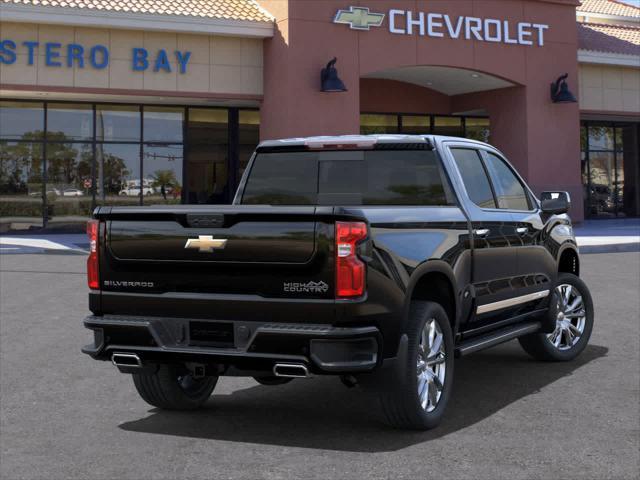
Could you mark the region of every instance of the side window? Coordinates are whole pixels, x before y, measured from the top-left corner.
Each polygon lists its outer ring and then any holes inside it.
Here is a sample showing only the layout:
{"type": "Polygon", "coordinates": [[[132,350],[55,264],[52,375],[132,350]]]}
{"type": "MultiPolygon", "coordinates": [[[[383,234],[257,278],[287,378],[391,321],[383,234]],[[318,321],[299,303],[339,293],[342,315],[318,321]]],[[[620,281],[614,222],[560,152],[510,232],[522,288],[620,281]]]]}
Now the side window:
{"type": "Polygon", "coordinates": [[[470,199],[478,206],[484,208],[497,208],[490,183],[480,157],[478,151],[471,149],[453,148],[451,151],[462,177],[465,187],[470,199]]]}
{"type": "Polygon", "coordinates": [[[498,208],[502,209],[521,210],[530,210],[530,204],[524,187],[508,165],[500,158],[492,153],[486,152],[487,168],[492,180],[498,202],[498,208]]]}

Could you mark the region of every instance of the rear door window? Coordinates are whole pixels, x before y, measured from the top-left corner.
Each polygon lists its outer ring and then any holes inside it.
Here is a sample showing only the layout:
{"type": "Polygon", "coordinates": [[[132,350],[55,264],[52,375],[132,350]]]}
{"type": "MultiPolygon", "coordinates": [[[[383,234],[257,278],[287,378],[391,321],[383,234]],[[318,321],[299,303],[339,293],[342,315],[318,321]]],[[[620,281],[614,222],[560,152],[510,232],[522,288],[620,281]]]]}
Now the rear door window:
{"type": "Polygon", "coordinates": [[[519,210],[530,210],[530,204],[524,187],[507,163],[502,159],[491,153],[485,152],[486,165],[492,180],[498,203],[498,208],[502,209],[519,210]]]}
{"type": "Polygon", "coordinates": [[[487,173],[483,165],[482,160],[478,151],[474,149],[452,148],[451,151],[461,176],[470,200],[480,207],[485,208],[497,208],[496,203],[487,173]]]}
{"type": "Polygon", "coordinates": [[[339,151],[259,153],[255,159],[246,184],[242,200],[242,204],[319,205],[394,205],[439,206],[455,205],[455,201],[439,159],[433,151],[419,150],[390,150],[386,151],[339,151]]]}

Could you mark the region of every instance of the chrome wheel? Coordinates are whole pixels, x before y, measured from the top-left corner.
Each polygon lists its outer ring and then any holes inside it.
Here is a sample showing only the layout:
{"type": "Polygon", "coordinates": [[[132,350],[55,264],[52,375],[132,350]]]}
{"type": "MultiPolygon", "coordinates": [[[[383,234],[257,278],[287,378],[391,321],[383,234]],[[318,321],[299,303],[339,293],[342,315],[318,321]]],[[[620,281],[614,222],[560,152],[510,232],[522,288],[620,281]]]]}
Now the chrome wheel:
{"type": "Polygon", "coordinates": [[[546,337],[557,350],[568,350],[577,344],[584,332],[586,320],[586,313],[583,299],[580,293],[574,286],[567,284],[561,284],[556,289],[556,294],[558,298],[558,313],[556,319],[556,327],[554,331],[546,337]]]}
{"type": "Polygon", "coordinates": [[[436,320],[432,318],[426,321],[421,333],[417,356],[417,389],[419,399],[422,409],[428,412],[432,412],[436,407],[440,399],[444,388],[446,368],[445,359],[446,354],[445,349],[444,335],[436,320]]]}

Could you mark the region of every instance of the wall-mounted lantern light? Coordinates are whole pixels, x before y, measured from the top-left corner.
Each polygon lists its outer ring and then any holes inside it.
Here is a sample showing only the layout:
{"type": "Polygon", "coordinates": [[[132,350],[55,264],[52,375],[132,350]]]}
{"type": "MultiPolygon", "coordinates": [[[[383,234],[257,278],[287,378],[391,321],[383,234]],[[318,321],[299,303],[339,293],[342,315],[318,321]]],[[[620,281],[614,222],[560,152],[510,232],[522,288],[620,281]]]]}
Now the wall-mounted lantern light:
{"type": "Polygon", "coordinates": [[[578,103],[573,93],[569,89],[566,79],[568,78],[568,74],[564,74],[555,82],[551,84],[551,98],[553,103],[578,103]]]}
{"type": "Polygon", "coordinates": [[[321,92],[346,92],[347,88],[342,81],[338,76],[337,68],[336,70],[335,65],[336,61],[337,63],[337,58],[334,57],[326,66],[321,72],[321,92]]]}

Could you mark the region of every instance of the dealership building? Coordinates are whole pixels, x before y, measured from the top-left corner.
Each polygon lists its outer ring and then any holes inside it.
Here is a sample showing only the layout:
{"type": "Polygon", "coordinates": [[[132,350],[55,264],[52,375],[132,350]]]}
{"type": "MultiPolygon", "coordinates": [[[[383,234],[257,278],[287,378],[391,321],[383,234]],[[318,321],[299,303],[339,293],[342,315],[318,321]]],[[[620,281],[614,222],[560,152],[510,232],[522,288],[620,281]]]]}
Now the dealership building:
{"type": "Polygon", "coordinates": [[[96,205],[129,205],[169,203],[214,204],[230,202],[251,154],[259,140],[299,136],[368,133],[443,134],[485,140],[500,148],[536,192],[565,189],[572,194],[574,219],[640,216],[640,9],[614,0],[257,0],[0,0],[0,232],[47,228],[73,229],[82,224],[96,205]],[[335,70],[327,65],[335,57],[335,70]]]}

